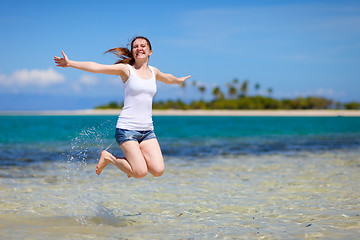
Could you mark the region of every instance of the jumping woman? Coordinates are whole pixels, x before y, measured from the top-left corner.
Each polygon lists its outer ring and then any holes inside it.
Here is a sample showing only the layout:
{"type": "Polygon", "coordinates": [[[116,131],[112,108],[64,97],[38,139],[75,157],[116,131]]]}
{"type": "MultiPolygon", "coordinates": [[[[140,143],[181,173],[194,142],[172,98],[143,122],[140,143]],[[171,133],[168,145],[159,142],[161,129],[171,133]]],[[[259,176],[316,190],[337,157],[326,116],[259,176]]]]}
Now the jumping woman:
{"type": "Polygon", "coordinates": [[[153,176],[158,177],[162,175],[164,171],[164,162],[161,150],[154,131],[152,116],[152,101],[156,91],[156,80],[169,84],[182,84],[189,76],[179,78],[172,75],[163,73],[156,68],[148,65],[149,58],[152,53],[151,43],[146,37],[138,36],[131,41],[131,48],[114,48],[107,51],[115,54],[121,58],[113,65],[105,65],[93,62],[83,62],[70,60],[64,52],[62,52],[63,57],[53,57],[57,67],[70,67],[93,73],[100,73],[112,75],[119,75],[124,83],[124,105],[116,123],[115,139],[120,146],[125,156],[124,158],[117,157],[103,149],[95,172],[99,175],[108,164],[112,164],[128,175],[128,177],[140,178],[145,177],[149,171],[153,176]]]}

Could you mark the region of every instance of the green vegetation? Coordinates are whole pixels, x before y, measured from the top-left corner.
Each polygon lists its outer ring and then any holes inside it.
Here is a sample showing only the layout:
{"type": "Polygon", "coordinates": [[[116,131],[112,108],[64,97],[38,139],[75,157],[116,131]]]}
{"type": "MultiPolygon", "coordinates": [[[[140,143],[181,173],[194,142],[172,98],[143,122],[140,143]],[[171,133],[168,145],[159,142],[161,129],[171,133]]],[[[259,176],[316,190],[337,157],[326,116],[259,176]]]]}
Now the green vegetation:
{"type": "Polygon", "coordinates": [[[101,105],[94,108],[96,109],[118,109],[122,108],[123,104],[123,103],[119,105],[119,104],[113,101],[111,102],[110,103],[106,105],[101,105]]]}
{"type": "Polygon", "coordinates": [[[360,103],[356,102],[352,102],[344,104],[344,108],[347,109],[360,109],[360,103]]]}
{"type": "MultiPolygon", "coordinates": [[[[193,81],[191,86],[198,91],[201,97],[201,100],[194,100],[189,103],[186,103],[180,99],[163,101],[154,101],[153,105],[153,109],[179,109],[183,110],[196,109],[228,109],[237,110],[244,109],[248,110],[277,109],[360,109],[360,103],[356,102],[345,103],[345,104],[321,97],[299,97],[292,99],[276,99],[271,97],[273,89],[268,87],[266,91],[269,96],[259,96],[260,86],[259,82],[254,85],[254,89],[256,92],[256,96],[248,96],[249,90],[249,81],[245,80],[241,85],[237,79],[235,79],[230,83],[226,83],[227,93],[224,93],[219,86],[215,86],[211,91],[214,99],[210,101],[204,101],[204,95],[206,91],[206,87],[193,81]]],[[[96,107],[96,109],[115,109],[122,108],[123,103],[119,104],[115,102],[110,102],[109,104],[96,107]]],[[[182,91],[186,91],[187,86],[184,82],[180,87],[182,91]]]]}
{"type": "Polygon", "coordinates": [[[230,99],[220,98],[212,101],[206,102],[202,100],[198,101],[193,101],[189,104],[186,104],[180,100],[174,101],[173,100],[154,102],[153,105],[153,109],[181,109],[185,110],[192,109],[234,109],[232,110],[241,109],[247,109],[245,110],[254,109],[260,110],[265,109],[326,109],[335,108],[340,105],[335,106],[333,101],[325,98],[311,97],[303,98],[287,99],[279,100],[268,97],[258,96],[252,97],[242,97],[235,99],[230,99]]]}

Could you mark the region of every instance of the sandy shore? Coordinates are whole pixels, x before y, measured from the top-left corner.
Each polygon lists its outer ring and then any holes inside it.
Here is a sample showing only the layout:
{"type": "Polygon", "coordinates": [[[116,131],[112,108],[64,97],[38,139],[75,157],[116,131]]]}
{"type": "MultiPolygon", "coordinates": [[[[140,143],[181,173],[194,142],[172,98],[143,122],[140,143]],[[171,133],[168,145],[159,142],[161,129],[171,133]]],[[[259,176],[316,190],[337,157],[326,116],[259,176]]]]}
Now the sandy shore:
{"type": "MultiPolygon", "coordinates": [[[[360,110],[153,110],[153,115],[156,116],[360,116],[360,110]]],[[[74,115],[72,116],[81,115],[118,115],[122,110],[102,110],[86,109],[84,110],[65,110],[43,111],[0,111],[0,115],[74,115]]]]}

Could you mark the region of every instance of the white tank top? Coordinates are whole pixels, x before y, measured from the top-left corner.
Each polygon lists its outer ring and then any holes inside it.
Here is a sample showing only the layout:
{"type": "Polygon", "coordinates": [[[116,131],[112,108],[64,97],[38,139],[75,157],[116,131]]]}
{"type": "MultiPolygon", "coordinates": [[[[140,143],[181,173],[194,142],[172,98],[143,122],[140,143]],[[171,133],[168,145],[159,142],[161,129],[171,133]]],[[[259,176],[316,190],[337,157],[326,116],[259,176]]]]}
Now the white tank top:
{"type": "Polygon", "coordinates": [[[149,79],[143,79],[137,76],[132,66],[128,65],[130,70],[130,75],[128,79],[124,85],[124,106],[122,110],[118,119],[116,127],[129,130],[136,130],[140,131],[153,130],[152,111],[152,101],[157,89],[156,86],[156,79],[154,71],[152,67],[148,66],[152,73],[152,77],[149,79]]]}

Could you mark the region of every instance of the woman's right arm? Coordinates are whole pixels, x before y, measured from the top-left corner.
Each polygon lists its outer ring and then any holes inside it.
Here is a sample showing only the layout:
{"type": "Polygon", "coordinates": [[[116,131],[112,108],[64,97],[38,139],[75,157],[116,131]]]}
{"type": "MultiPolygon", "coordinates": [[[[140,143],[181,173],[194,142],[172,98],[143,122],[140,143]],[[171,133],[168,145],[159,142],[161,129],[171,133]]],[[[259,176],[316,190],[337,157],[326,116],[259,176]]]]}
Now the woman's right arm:
{"type": "Polygon", "coordinates": [[[124,80],[124,76],[127,80],[126,75],[128,78],[129,72],[129,71],[128,67],[124,64],[105,65],[94,62],[84,62],[69,60],[66,54],[62,51],[63,58],[62,58],[55,56],[54,59],[56,66],[63,67],[70,67],[93,73],[100,73],[112,75],[120,75],[124,80]]]}

